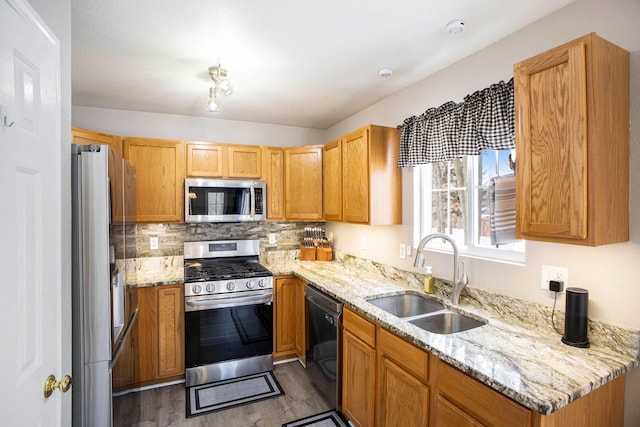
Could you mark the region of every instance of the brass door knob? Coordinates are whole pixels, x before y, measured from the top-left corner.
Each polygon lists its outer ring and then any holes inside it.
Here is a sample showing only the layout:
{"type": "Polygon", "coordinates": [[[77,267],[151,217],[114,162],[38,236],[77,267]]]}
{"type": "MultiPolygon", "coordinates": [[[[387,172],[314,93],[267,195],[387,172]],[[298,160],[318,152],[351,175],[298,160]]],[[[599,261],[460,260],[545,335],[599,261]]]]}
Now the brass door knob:
{"type": "Polygon", "coordinates": [[[72,379],[69,375],[65,375],[60,381],[56,381],[55,376],[50,374],[45,382],[44,389],[44,397],[48,399],[56,388],[63,393],[67,392],[71,388],[72,379]]]}

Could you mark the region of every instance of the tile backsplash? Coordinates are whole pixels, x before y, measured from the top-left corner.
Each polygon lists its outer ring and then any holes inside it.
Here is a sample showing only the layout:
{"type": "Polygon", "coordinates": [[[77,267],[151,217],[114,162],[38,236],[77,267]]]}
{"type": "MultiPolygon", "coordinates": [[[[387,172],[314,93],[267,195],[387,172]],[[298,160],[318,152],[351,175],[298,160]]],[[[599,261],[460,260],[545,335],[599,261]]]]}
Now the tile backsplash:
{"type": "Polygon", "coordinates": [[[303,236],[305,227],[325,227],[323,222],[304,223],[288,222],[252,222],[250,223],[209,223],[187,224],[136,224],[135,229],[136,236],[135,243],[135,252],[138,258],[153,257],[178,256],[183,255],[183,242],[188,241],[241,239],[259,239],[261,251],[285,250],[298,249],[303,236]],[[158,237],[158,249],[150,249],[150,237],[158,237]],[[276,237],[276,244],[272,245],[268,244],[268,237],[272,232],[276,237]]]}

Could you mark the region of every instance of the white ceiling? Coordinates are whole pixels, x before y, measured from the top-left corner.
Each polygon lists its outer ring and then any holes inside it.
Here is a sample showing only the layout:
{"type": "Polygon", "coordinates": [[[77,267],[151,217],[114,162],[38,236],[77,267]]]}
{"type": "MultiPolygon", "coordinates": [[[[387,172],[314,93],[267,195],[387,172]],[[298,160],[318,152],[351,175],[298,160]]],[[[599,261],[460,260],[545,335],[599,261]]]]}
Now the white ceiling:
{"type": "Polygon", "coordinates": [[[268,123],[325,129],[347,117],[510,34],[573,1],[565,0],[319,0],[72,0],[72,89],[74,106],[89,106],[268,123]],[[222,113],[210,113],[205,110],[211,80],[206,69],[219,62],[227,69],[234,88],[233,96],[220,99],[222,113]],[[465,21],[465,32],[452,36],[446,32],[446,24],[457,17],[465,21]],[[378,69],[390,66],[395,72],[390,78],[380,78],[378,69]]]}

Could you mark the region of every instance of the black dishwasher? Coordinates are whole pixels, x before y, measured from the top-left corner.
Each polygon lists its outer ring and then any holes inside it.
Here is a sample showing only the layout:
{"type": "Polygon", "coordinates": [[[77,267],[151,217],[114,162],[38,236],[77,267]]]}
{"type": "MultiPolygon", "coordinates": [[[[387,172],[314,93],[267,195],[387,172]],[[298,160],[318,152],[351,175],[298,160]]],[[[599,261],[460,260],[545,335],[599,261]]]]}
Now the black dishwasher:
{"type": "Polygon", "coordinates": [[[343,304],[309,285],[305,285],[306,302],[307,338],[306,360],[308,376],[322,394],[329,405],[333,408],[340,408],[341,342],[342,316],[343,304]]]}

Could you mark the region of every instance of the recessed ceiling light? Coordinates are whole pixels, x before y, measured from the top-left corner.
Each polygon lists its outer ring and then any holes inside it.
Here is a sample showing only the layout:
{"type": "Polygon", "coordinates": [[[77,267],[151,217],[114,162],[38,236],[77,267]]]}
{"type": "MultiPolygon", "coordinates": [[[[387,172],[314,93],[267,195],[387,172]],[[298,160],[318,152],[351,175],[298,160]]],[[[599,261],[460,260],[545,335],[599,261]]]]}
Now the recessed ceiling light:
{"type": "Polygon", "coordinates": [[[457,19],[449,22],[446,27],[449,34],[452,35],[460,33],[464,30],[465,23],[461,19],[457,19]]]}
{"type": "Polygon", "coordinates": [[[379,70],[379,75],[384,78],[389,77],[393,74],[393,70],[392,69],[388,67],[384,67],[379,70]]]}

